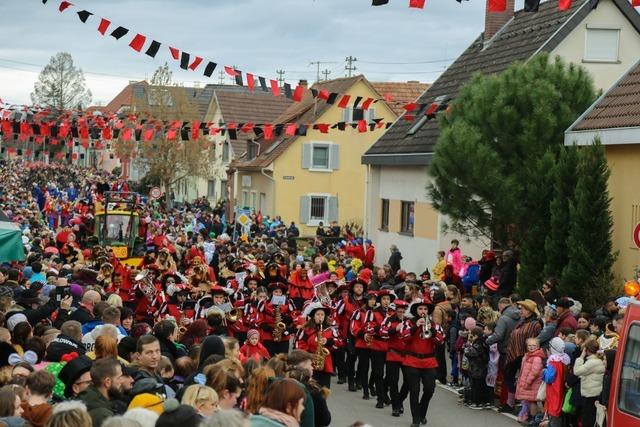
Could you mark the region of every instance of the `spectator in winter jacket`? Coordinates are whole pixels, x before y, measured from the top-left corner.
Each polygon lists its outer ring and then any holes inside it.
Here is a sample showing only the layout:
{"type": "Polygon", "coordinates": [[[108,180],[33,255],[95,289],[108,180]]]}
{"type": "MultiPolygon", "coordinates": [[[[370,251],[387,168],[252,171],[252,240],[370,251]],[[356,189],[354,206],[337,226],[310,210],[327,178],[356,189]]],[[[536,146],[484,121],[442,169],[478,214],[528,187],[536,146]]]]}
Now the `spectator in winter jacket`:
{"type": "Polygon", "coordinates": [[[529,414],[532,419],[537,415],[537,393],[542,381],[542,371],[544,367],[544,363],[545,355],[536,338],[530,338],[526,340],[527,353],[523,356],[516,388],[516,399],[521,400],[527,403],[529,408],[529,414]]]}
{"type": "Polygon", "coordinates": [[[259,340],[260,336],[258,330],[252,329],[247,332],[247,339],[244,345],[240,349],[240,353],[247,359],[251,358],[255,358],[259,360],[268,360],[270,357],[268,350],[264,346],[259,340]]]}
{"type": "Polygon", "coordinates": [[[544,372],[543,379],[547,385],[546,388],[545,410],[550,419],[549,427],[562,427],[562,409],[565,393],[565,378],[568,367],[570,363],[570,357],[564,352],[565,344],[561,338],[555,337],[549,342],[549,355],[547,361],[547,366],[544,372]]]}
{"type": "Polygon", "coordinates": [[[464,354],[468,361],[469,366],[468,375],[471,380],[471,409],[483,409],[488,400],[488,392],[485,379],[486,379],[488,359],[488,351],[483,334],[483,328],[476,326],[469,333],[468,338],[468,342],[464,349],[464,354]]]}
{"type": "Polygon", "coordinates": [[[550,306],[545,307],[544,320],[544,325],[542,329],[537,337],[538,341],[543,349],[548,348],[549,343],[551,339],[559,333],[557,325],[558,314],[556,310],[550,306]]]}
{"type": "MultiPolygon", "coordinates": [[[[563,328],[568,328],[577,329],[577,321],[572,312],[571,313],[571,308],[574,304],[574,301],[568,298],[564,297],[556,300],[556,305],[558,314],[557,325],[557,331],[563,328]]],[[[558,332],[554,335],[557,336],[558,332]]]]}
{"type": "Polygon", "coordinates": [[[508,296],[512,294],[515,288],[517,281],[517,261],[514,257],[513,251],[507,250],[502,255],[503,263],[500,272],[499,286],[498,293],[502,296],[508,296]]]}
{"type": "Polygon", "coordinates": [[[390,248],[391,254],[387,264],[389,264],[394,275],[396,274],[399,269],[400,271],[401,265],[402,256],[398,248],[394,243],[390,248]]]}
{"type": "Polygon", "coordinates": [[[478,263],[480,265],[479,280],[481,284],[490,279],[492,275],[492,271],[495,265],[495,255],[493,251],[487,250],[482,250],[482,256],[478,263]]]}
{"type": "Polygon", "coordinates": [[[444,251],[438,251],[437,256],[437,261],[432,270],[434,279],[435,278],[440,278],[444,272],[444,268],[447,264],[447,262],[445,258],[446,255],[444,251]]]}
{"type": "Polygon", "coordinates": [[[557,289],[558,284],[558,280],[554,277],[550,277],[543,283],[542,288],[542,292],[544,297],[548,304],[555,304],[557,300],[560,296],[557,289]]]}
{"type": "Polygon", "coordinates": [[[595,424],[596,410],[595,403],[599,398],[602,391],[604,374],[606,369],[605,363],[602,357],[598,352],[599,346],[596,340],[591,339],[584,343],[581,356],[576,359],[574,367],[573,373],[580,378],[580,393],[583,399],[581,414],[582,426],[591,426],[595,424]]]}
{"type": "Polygon", "coordinates": [[[451,241],[451,247],[448,252],[446,256],[446,261],[448,265],[453,265],[453,274],[459,275],[463,264],[461,251],[459,247],[459,242],[456,238],[451,241]]]}

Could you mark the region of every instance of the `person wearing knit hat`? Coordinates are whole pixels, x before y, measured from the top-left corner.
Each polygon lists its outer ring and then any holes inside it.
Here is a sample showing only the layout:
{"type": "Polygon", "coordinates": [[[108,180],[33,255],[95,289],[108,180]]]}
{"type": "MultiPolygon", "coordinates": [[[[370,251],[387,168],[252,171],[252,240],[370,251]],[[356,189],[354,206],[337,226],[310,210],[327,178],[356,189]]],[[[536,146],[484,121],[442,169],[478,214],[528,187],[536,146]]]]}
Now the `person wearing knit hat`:
{"type": "Polygon", "coordinates": [[[201,421],[201,417],[192,406],[180,404],[176,399],[169,399],[164,402],[164,411],[159,417],[154,427],[174,427],[179,425],[181,427],[198,427],[201,421]]]}
{"type": "Polygon", "coordinates": [[[162,396],[158,394],[146,393],[142,393],[135,396],[131,401],[127,409],[141,408],[150,410],[161,416],[164,411],[164,404],[165,400],[162,396]]]}
{"type": "Polygon", "coordinates": [[[565,373],[570,362],[570,357],[564,352],[565,344],[563,340],[558,337],[554,337],[549,344],[549,355],[547,359],[547,365],[543,372],[543,380],[546,384],[546,392],[545,409],[551,421],[550,426],[561,425],[562,409],[565,392],[565,373]]]}
{"type": "Polygon", "coordinates": [[[6,314],[5,321],[5,323],[7,327],[8,330],[12,332],[16,325],[22,322],[28,322],[28,320],[26,316],[22,313],[20,312],[14,311],[6,314]]]}
{"type": "Polygon", "coordinates": [[[250,329],[247,333],[247,338],[245,343],[240,349],[241,355],[248,359],[253,358],[257,360],[268,360],[270,356],[268,351],[259,340],[260,340],[260,334],[258,330],[254,329],[250,329]]]}

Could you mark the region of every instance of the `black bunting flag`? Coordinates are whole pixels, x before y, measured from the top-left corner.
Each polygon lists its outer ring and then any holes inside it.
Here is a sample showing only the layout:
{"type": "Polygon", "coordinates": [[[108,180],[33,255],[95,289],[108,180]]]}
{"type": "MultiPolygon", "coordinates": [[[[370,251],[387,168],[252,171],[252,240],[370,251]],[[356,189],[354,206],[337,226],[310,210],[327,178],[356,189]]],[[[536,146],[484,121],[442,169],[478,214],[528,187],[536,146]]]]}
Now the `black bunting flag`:
{"type": "Polygon", "coordinates": [[[270,91],[269,90],[268,87],[266,83],[266,79],[264,77],[260,77],[259,75],[259,82],[262,90],[266,92],[270,91]]]}
{"type": "Polygon", "coordinates": [[[155,58],[156,55],[161,45],[161,43],[155,40],[153,40],[150,45],[148,49],[146,50],[145,54],[153,58],[155,58]]]}
{"type": "Polygon", "coordinates": [[[118,40],[119,39],[126,35],[129,31],[128,29],[121,26],[118,26],[111,34],[114,38],[118,40]]]}
{"type": "Polygon", "coordinates": [[[524,11],[527,12],[538,12],[540,1],[541,0],[525,0],[524,11]]]}
{"type": "Polygon", "coordinates": [[[359,103],[363,100],[363,99],[364,98],[359,96],[355,98],[354,104],[353,106],[354,110],[358,108],[359,103]]]}
{"type": "Polygon", "coordinates": [[[293,98],[293,94],[291,89],[291,85],[288,83],[284,83],[283,87],[286,98],[291,99],[293,98]]]}
{"type": "Polygon", "coordinates": [[[80,20],[84,23],[86,23],[86,22],[89,17],[93,15],[94,14],[86,10],[82,10],[77,12],[78,15],[80,20]]]}
{"type": "Polygon", "coordinates": [[[389,0],[372,0],[372,6],[378,6],[385,5],[389,3],[389,0]]]}
{"type": "Polygon", "coordinates": [[[326,101],[327,104],[334,104],[338,95],[338,93],[330,93],[330,94],[326,101]]]}
{"type": "Polygon", "coordinates": [[[183,51],[184,52],[181,52],[180,64],[180,68],[187,70],[189,66],[190,56],[190,54],[183,51]]]}
{"type": "Polygon", "coordinates": [[[204,71],[204,75],[208,77],[211,77],[217,65],[217,64],[211,61],[209,61],[204,71]]]}
{"type": "Polygon", "coordinates": [[[243,86],[243,83],[242,72],[238,70],[233,70],[236,72],[235,79],[236,84],[240,86],[243,86]]]}

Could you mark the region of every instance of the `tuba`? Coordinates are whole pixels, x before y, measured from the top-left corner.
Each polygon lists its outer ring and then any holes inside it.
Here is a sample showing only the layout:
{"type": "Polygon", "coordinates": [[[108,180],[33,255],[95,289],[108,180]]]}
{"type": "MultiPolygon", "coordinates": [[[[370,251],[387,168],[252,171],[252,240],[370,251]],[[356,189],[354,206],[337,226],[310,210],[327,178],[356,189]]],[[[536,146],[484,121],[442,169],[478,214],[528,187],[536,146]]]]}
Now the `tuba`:
{"type": "Polygon", "coordinates": [[[317,343],[316,347],[316,351],[313,355],[312,365],[314,371],[323,371],[325,364],[325,359],[330,356],[330,352],[321,342],[322,335],[324,330],[322,324],[317,332],[316,337],[317,343]]]}
{"type": "Polygon", "coordinates": [[[423,318],[425,319],[425,323],[423,325],[421,332],[421,338],[424,339],[429,339],[432,337],[431,326],[431,321],[429,315],[425,315],[423,318]]]}
{"type": "Polygon", "coordinates": [[[330,306],[331,304],[331,298],[326,285],[326,282],[323,282],[316,286],[315,293],[317,298],[320,303],[324,306],[330,306]]]}
{"type": "Polygon", "coordinates": [[[243,314],[242,310],[238,308],[234,308],[226,314],[226,319],[227,323],[235,323],[242,318],[243,314]]]}
{"type": "Polygon", "coordinates": [[[272,336],[274,342],[281,342],[283,334],[286,328],[285,324],[282,320],[281,310],[281,306],[279,305],[274,308],[274,319],[275,327],[272,336]]]}

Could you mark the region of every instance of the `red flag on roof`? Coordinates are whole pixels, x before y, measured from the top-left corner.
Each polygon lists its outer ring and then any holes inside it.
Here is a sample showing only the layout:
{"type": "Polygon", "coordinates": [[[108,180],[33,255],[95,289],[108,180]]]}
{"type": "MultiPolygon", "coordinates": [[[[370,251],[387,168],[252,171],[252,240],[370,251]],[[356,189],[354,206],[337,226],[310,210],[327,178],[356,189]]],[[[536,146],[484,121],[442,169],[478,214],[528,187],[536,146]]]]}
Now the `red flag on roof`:
{"type": "Polygon", "coordinates": [[[280,89],[277,80],[270,80],[270,83],[273,95],[277,97],[280,96],[280,89]]]}
{"type": "Polygon", "coordinates": [[[559,0],[558,4],[559,10],[564,11],[568,10],[570,9],[572,4],[572,0],[559,0]]]}
{"type": "Polygon", "coordinates": [[[247,85],[251,91],[253,91],[255,87],[255,82],[254,75],[250,73],[248,73],[246,74],[247,78],[247,85]]]}
{"type": "Polygon", "coordinates": [[[372,102],[373,102],[373,98],[367,98],[363,103],[361,107],[363,110],[367,110],[369,109],[372,102]]]}
{"type": "Polygon", "coordinates": [[[326,101],[329,97],[329,92],[326,90],[320,90],[318,96],[318,98],[322,99],[326,101]]]}
{"type": "Polygon", "coordinates": [[[414,111],[417,107],[418,106],[417,103],[413,102],[407,104],[402,108],[408,112],[414,111]]]}
{"type": "Polygon", "coordinates": [[[239,75],[239,74],[233,67],[225,66],[224,67],[224,71],[229,75],[232,77],[235,77],[239,75]]]}
{"type": "Polygon", "coordinates": [[[304,91],[304,87],[299,85],[298,85],[294,91],[293,96],[293,100],[296,102],[300,102],[302,99],[304,91]]]}
{"type": "Polygon", "coordinates": [[[330,124],[315,124],[316,127],[321,133],[326,134],[328,133],[330,124]]]}
{"type": "Polygon", "coordinates": [[[367,131],[367,121],[365,120],[359,120],[358,123],[358,129],[359,133],[363,133],[367,131]]]}
{"type": "Polygon", "coordinates": [[[274,126],[271,124],[265,124],[263,128],[265,141],[266,140],[270,140],[273,139],[274,135],[274,126]]]}
{"type": "Polygon", "coordinates": [[[285,135],[290,137],[295,136],[297,127],[295,123],[293,124],[287,124],[286,128],[285,129],[285,135]]]}
{"type": "Polygon", "coordinates": [[[634,7],[639,7],[640,5],[640,0],[632,0],[631,5],[634,7]]]}
{"type": "Polygon", "coordinates": [[[350,95],[343,95],[339,103],[338,102],[338,107],[343,109],[346,108],[350,99],[350,95]]]}
{"type": "Polygon", "coordinates": [[[488,0],[488,11],[491,12],[502,12],[506,11],[507,4],[506,0],[488,0]]]}

